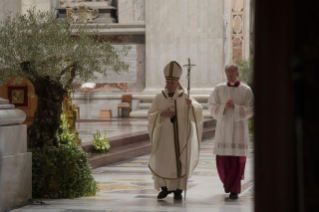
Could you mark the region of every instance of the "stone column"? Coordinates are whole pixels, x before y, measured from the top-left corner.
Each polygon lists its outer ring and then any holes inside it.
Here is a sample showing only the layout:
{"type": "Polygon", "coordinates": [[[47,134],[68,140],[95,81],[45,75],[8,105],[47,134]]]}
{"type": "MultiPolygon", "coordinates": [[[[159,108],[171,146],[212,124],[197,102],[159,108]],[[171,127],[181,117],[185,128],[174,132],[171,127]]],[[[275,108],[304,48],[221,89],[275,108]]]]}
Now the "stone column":
{"type": "Polygon", "coordinates": [[[11,11],[11,16],[15,16],[17,13],[21,13],[21,0],[0,0],[0,22],[1,20],[2,22],[11,11]]]}
{"type": "Polygon", "coordinates": [[[145,21],[145,5],[147,1],[148,0],[119,0],[118,3],[118,20],[120,24],[140,23],[144,23],[145,21]]]}
{"type": "Polygon", "coordinates": [[[22,14],[26,14],[27,10],[31,9],[32,7],[36,7],[36,9],[42,11],[42,12],[51,11],[52,7],[57,5],[55,0],[51,1],[53,0],[20,0],[21,2],[21,8],[22,14]]]}
{"type": "Polygon", "coordinates": [[[14,207],[27,203],[32,196],[32,154],[27,152],[27,125],[20,125],[26,119],[26,115],[22,110],[14,109],[14,105],[10,104],[8,100],[0,98],[0,139],[1,161],[1,169],[0,173],[1,185],[1,197],[2,203],[0,203],[2,210],[7,210],[14,207]]]}
{"type": "MultiPolygon", "coordinates": [[[[164,0],[160,1],[146,1],[145,13],[146,15],[146,88],[144,92],[149,93],[157,92],[163,88],[165,84],[165,80],[163,74],[163,67],[173,59],[182,65],[186,64],[189,57],[196,66],[192,70],[191,82],[193,94],[209,94],[215,85],[222,82],[224,72],[223,55],[224,43],[223,28],[224,30],[223,15],[223,1],[217,0],[164,0]]],[[[180,81],[183,87],[186,87],[187,81],[185,68],[180,81]]]]}
{"type": "MultiPolygon", "coordinates": [[[[231,4],[231,0],[225,0],[223,1],[224,7],[224,13],[223,17],[224,23],[224,31],[223,29],[224,35],[224,68],[229,62],[230,64],[231,58],[230,46],[231,40],[231,25],[230,27],[231,21],[231,11],[232,7],[231,4]]],[[[223,80],[226,81],[226,77],[224,77],[223,80]]]]}
{"type": "Polygon", "coordinates": [[[251,0],[245,0],[244,15],[244,28],[245,32],[244,41],[244,59],[249,59],[251,54],[250,49],[250,42],[251,38],[250,37],[251,35],[250,30],[251,26],[250,22],[251,16],[250,11],[251,13],[251,0]]]}
{"type": "MultiPolygon", "coordinates": [[[[208,98],[214,87],[219,83],[223,82],[224,70],[224,23],[223,19],[224,9],[223,1],[219,0],[163,0],[159,1],[145,1],[146,46],[146,89],[137,96],[140,101],[139,106],[141,110],[131,112],[130,117],[147,117],[147,108],[157,92],[158,94],[165,86],[165,79],[163,74],[163,70],[166,64],[173,60],[177,61],[182,66],[187,63],[189,57],[192,63],[197,65],[192,69],[191,78],[191,95],[197,100],[202,103],[205,109],[208,98]]],[[[186,69],[184,68],[180,81],[185,90],[187,88],[186,69]]],[[[209,111],[205,111],[205,116],[210,117],[209,111]]]]}

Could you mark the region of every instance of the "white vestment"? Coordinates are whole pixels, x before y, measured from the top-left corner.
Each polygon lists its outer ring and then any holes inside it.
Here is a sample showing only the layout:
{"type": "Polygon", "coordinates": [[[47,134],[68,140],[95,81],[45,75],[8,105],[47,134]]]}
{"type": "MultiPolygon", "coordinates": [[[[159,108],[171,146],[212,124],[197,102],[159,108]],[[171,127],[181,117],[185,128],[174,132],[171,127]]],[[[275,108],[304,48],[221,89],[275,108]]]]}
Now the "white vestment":
{"type": "Polygon", "coordinates": [[[217,124],[215,133],[214,144],[214,153],[218,155],[231,156],[248,156],[248,147],[249,137],[248,124],[247,120],[253,116],[253,94],[249,86],[242,83],[237,87],[231,87],[227,86],[227,83],[223,83],[216,86],[213,91],[209,98],[208,103],[208,108],[213,118],[217,120],[217,124]],[[226,103],[229,99],[233,100],[235,105],[234,109],[230,108],[226,109],[225,108],[226,103]]]}
{"type": "Polygon", "coordinates": [[[189,133],[187,136],[187,115],[188,107],[186,103],[187,94],[182,90],[177,89],[173,97],[169,97],[167,91],[161,93],[156,96],[148,113],[148,129],[152,145],[152,151],[149,163],[149,167],[152,172],[154,181],[155,188],[166,187],[170,190],[185,189],[185,176],[186,150],[188,150],[189,168],[188,177],[190,177],[198,162],[202,130],[202,106],[192,98],[192,106],[189,110],[189,133]],[[175,120],[173,124],[170,118],[160,116],[161,112],[169,108],[176,113],[175,120]],[[189,139],[187,143],[187,138],[189,139]]]}

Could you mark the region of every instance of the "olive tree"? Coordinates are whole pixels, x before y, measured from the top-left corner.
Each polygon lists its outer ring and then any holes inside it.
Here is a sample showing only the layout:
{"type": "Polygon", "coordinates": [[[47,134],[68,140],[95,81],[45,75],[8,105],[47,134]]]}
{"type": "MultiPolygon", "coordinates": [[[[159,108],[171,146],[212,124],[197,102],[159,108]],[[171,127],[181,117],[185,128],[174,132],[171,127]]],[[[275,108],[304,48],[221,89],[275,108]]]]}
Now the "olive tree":
{"type": "Polygon", "coordinates": [[[38,99],[38,105],[34,117],[34,123],[28,128],[29,142],[29,147],[41,147],[45,145],[52,146],[58,146],[58,141],[56,137],[56,132],[60,124],[60,118],[62,110],[62,102],[66,95],[68,89],[75,83],[86,82],[95,78],[94,72],[106,74],[107,70],[112,70],[118,72],[122,70],[127,70],[127,65],[119,59],[119,54],[127,52],[127,47],[119,50],[111,46],[109,42],[104,40],[97,29],[93,29],[87,24],[81,24],[71,25],[67,19],[57,19],[55,13],[37,11],[33,8],[28,11],[26,15],[7,16],[5,20],[0,23],[0,83],[5,83],[8,78],[21,79],[27,78],[32,84],[38,99]]]}

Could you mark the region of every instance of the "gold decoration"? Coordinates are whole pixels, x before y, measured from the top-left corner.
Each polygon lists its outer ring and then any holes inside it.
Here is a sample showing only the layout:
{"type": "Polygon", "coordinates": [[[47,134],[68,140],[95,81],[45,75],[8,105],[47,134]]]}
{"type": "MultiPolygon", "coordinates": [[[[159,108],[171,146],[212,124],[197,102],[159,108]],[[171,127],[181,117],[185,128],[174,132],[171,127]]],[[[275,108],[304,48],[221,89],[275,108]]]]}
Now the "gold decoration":
{"type": "Polygon", "coordinates": [[[68,119],[68,123],[70,127],[69,126],[69,131],[71,134],[74,130],[77,137],[78,138],[74,140],[77,144],[79,146],[81,142],[81,139],[79,139],[79,134],[77,130],[75,125],[78,115],[78,111],[74,108],[74,104],[72,104],[71,93],[71,92],[72,91],[68,90],[66,98],[64,102],[65,115],[66,115],[68,119]]]}
{"type": "Polygon", "coordinates": [[[233,21],[234,27],[234,31],[238,34],[241,32],[242,28],[242,21],[240,16],[236,16],[233,21]]]}
{"type": "Polygon", "coordinates": [[[82,4],[77,6],[73,8],[72,7],[71,14],[71,18],[73,22],[77,22],[77,20],[80,20],[84,22],[85,23],[90,22],[88,23],[93,23],[93,19],[97,18],[99,14],[99,9],[95,8],[93,8],[89,6],[82,4]]]}
{"type": "Polygon", "coordinates": [[[12,90],[12,103],[20,104],[24,103],[24,90],[12,90]]]}

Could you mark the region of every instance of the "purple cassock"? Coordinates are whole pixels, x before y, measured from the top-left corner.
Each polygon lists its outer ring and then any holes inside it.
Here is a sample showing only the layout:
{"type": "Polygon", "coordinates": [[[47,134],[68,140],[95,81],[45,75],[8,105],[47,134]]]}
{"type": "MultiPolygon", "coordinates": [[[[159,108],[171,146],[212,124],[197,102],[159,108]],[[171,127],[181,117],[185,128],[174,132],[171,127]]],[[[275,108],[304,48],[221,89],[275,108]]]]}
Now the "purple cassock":
{"type": "Polygon", "coordinates": [[[218,173],[221,180],[224,185],[225,192],[240,193],[241,189],[241,181],[244,177],[244,173],[246,161],[246,157],[244,156],[222,156],[216,155],[216,161],[218,173]]]}

